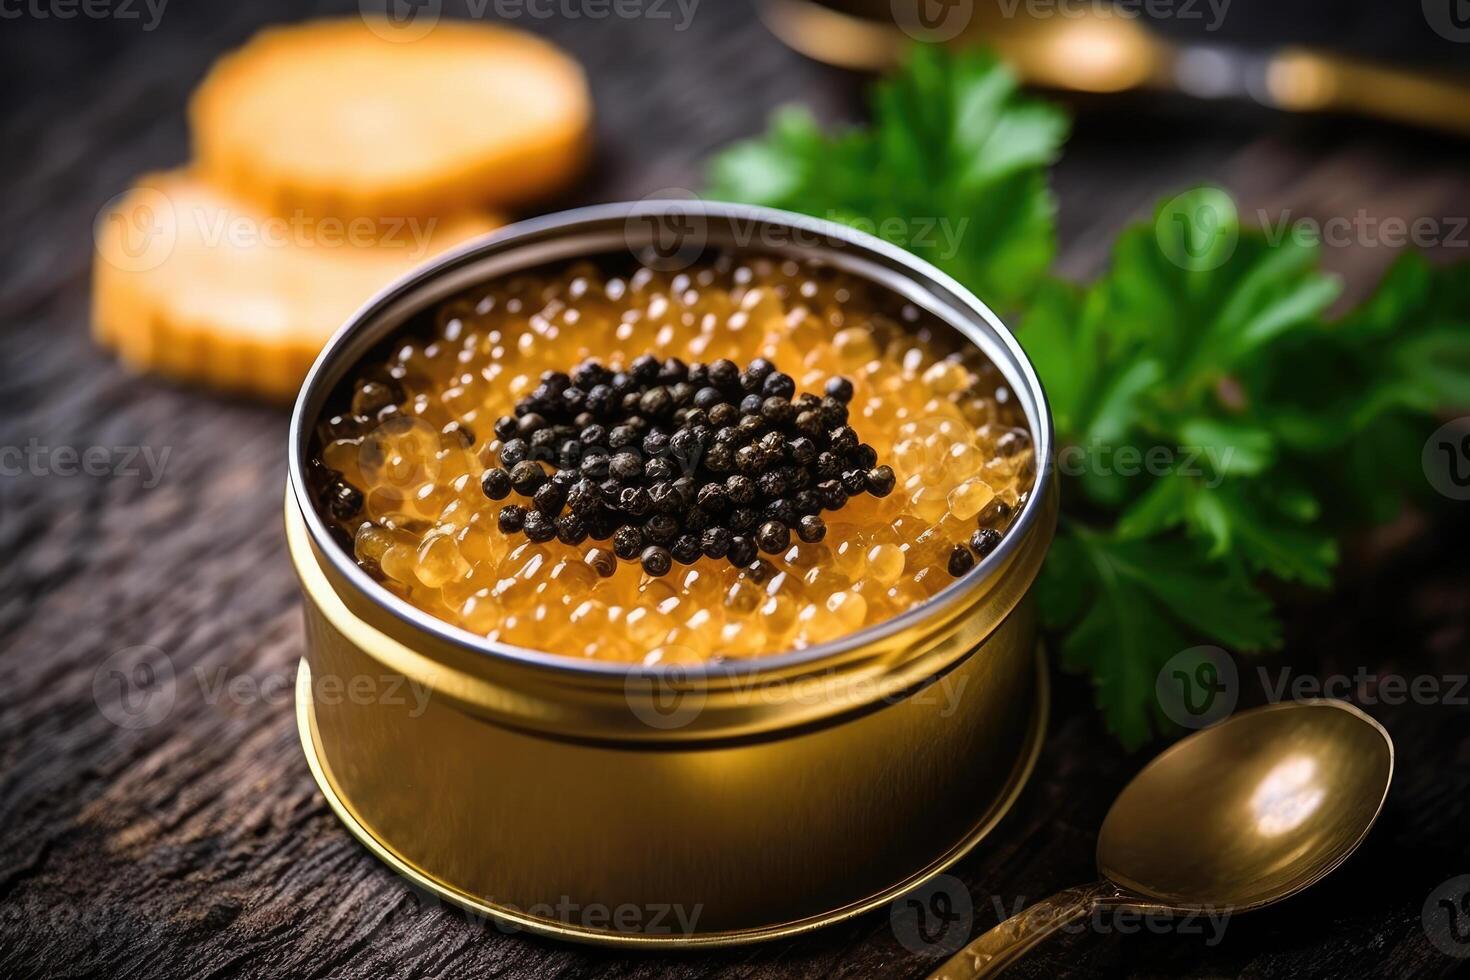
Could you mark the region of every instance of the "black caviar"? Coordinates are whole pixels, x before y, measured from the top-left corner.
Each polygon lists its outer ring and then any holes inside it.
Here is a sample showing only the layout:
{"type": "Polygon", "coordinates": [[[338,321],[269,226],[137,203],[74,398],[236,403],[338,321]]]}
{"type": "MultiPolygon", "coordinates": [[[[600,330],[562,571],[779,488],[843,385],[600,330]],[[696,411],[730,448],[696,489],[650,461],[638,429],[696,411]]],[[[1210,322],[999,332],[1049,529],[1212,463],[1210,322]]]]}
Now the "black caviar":
{"type": "Polygon", "coordinates": [[[762,357],[742,369],[727,359],[705,365],[643,355],[623,369],[588,359],[568,372],[545,372],[538,386],[516,405],[515,414],[495,421],[500,463],[481,477],[486,497],[500,501],[513,492],[531,499],[531,508],[509,503],[500,510],[499,527],[507,533],[521,532],[534,541],[560,540],[570,544],[611,538],[613,554],[657,576],[706,556],[746,567],[763,551],[774,555],[789,547],[793,534],[805,542],[821,541],[827,531],[820,513],[839,509],[855,494],[885,496],[894,489],[894,474],[847,422],[853,386],[846,378],[830,379],[823,395],[797,392],[793,378],[762,357]]]}

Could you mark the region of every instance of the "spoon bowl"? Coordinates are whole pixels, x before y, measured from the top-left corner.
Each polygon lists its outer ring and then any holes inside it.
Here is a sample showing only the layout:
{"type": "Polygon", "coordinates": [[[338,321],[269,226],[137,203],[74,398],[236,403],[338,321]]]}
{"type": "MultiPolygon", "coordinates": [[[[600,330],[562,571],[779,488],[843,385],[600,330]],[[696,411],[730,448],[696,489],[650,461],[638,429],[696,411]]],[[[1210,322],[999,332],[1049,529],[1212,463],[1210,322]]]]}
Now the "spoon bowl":
{"type": "Polygon", "coordinates": [[[1317,882],[1343,862],[1366,837],[1386,797],[1393,769],[1392,743],[1380,724],[1342,701],[1286,702],[1247,712],[1182,740],[1147,765],[1122,792],[1105,818],[1099,838],[1097,860],[1102,876],[1132,893],[1176,908],[1224,907],[1241,912],[1279,901],[1317,882]]]}
{"type": "Polygon", "coordinates": [[[1154,913],[1241,912],[1277,902],[1314,884],[1340,865],[1365,839],[1385,801],[1393,771],[1393,742],[1381,725],[1353,706],[1329,699],[1280,703],[1240,713],[1225,722],[1182,739],[1139,772],[1109,809],[1099,836],[1097,862],[1103,879],[1094,885],[1066,890],[1005,920],[965,947],[931,976],[931,980],[973,980],[994,975],[1056,931],[1103,908],[1132,908],[1154,913]]]}

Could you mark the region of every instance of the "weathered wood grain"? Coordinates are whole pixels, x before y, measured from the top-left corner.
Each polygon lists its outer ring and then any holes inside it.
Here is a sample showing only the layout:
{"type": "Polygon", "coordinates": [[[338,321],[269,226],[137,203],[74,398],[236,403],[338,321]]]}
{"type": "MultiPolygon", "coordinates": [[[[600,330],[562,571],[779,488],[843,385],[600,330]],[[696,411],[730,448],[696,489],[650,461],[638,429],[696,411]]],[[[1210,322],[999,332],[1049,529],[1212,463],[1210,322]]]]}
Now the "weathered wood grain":
{"type": "MultiPolygon", "coordinates": [[[[279,528],[286,412],[126,374],[87,339],[89,226],[100,205],[139,172],[184,159],[183,99],[211,58],[261,23],[303,16],[298,4],[267,2],[168,7],[156,32],[123,22],[7,20],[0,28],[5,166],[0,172],[0,447],[105,447],[114,466],[135,446],[164,460],[161,476],[26,474],[0,477],[0,972],[6,977],[923,977],[939,954],[905,949],[882,911],[798,940],[701,956],[610,953],[502,933],[420,897],[347,836],[316,792],[296,741],[288,684],[302,647],[298,602],[279,528]],[[139,645],[160,651],[175,670],[173,709],[156,725],[131,731],[110,721],[93,683],[107,658],[139,645]],[[219,683],[244,677],[245,696],[222,696],[219,683]]],[[[1359,856],[1307,897],[1231,922],[1218,945],[1193,935],[1077,935],[1055,940],[1015,970],[1015,976],[1448,976],[1458,964],[1430,946],[1419,909],[1436,884],[1470,870],[1470,712],[1462,705],[1368,706],[1397,739],[1400,769],[1384,818],[1359,856]]],[[[1238,193],[1245,208],[1323,217],[1366,208],[1379,215],[1451,217],[1470,213],[1463,147],[1398,130],[1182,108],[1089,107],[1058,171],[1066,275],[1095,273],[1118,226],[1145,213],[1159,194],[1215,179],[1238,193]]],[[[857,80],[802,61],[767,37],[744,4],[702,4],[686,32],[656,21],[526,22],[559,38],[588,65],[598,98],[600,158],[593,179],[570,201],[609,200],[699,184],[699,163],[714,147],[756,131],[769,107],[798,98],[832,121],[858,116],[857,80]]],[[[1470,604],[1464,509],[1404,523],[1354,546],[1332,595],[1289,595],[1289,652],[1261,663],[1319,673],[1465,674],[1470,604]]],[[[1082,682],[1057,677],[1051,734],[1034,780],[995,836],[956,870],[975,902],[974,929],[996,922],[997,911],[1090,878],[1095,832],[1112,797],[1149,754],[1124,755],[1100,728],[1082,682]]],[[[1361,292],[1389,257],[1384,248],[1334,249],[1328,259],[1361,292]]],[[[1250,674],[1245,699],[1263,697],[1250,674]]]]}

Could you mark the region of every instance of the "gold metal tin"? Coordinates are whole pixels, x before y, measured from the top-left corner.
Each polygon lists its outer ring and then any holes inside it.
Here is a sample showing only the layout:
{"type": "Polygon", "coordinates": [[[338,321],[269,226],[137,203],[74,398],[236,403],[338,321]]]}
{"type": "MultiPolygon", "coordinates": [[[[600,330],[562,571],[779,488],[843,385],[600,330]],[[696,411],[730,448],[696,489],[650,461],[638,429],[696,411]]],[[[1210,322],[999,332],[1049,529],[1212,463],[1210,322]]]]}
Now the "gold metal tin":
{"type": "Polygon", "coordinates": [[[814,259],[886,285],[983,349],[1002,371],[1029,422],[1039,462],[1050,458],[1052,435],[1043,390],[1015,340],[988,309],[951,279],[905,252],[839,225],[766,209],[686,201],[648,201],[584,209],[522,223],[452,253],[381,293],[335,336],[308,376],[292,420],[286,519],[290,554],[305,593],[306,651],[298,681],[298,721],[309,764],[324,794],[343,821],[375,854],[426,890],[516,927],[586,942],[709,945],[757,941],[815,928],[884,904],[961,858],[998,822],[1028,776],[1045,728],[1046,689],[1029,592],[1053,534],[1057,501],[1048,466],[997,551],[925,604],[883,624],[821,646],[757,659],[687,667],[638,668],[507,647],[436,620],[381,588],[334,542],[304,487],[304,465],[315,423],[329,395],[367,351],[416,313],[473,284],[545,263],[655,246],[661,262],[691,261],[706,248],[742,249],[814,259]]]}

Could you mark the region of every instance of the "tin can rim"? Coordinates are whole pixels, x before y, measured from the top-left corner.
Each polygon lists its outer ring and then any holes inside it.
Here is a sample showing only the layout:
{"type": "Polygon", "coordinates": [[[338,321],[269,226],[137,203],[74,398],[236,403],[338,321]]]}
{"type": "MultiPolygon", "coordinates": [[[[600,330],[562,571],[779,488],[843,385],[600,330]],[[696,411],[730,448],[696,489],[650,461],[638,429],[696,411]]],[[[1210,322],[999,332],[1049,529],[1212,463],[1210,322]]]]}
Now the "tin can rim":
{"type": "MultiPolygon", "coordinates": [[[[297,396],[290,421],[288,468],[291,494],[320,557],[362,595],[393,616],[453,647],[515,665],[611,680],[638,674],[673,674],[683,683],[745,677],[813,665],[882,640],[950,608],[978,590],[1002,570],[1039,521],[1051,489],[1053,425],[1043,385],[1013,333],[986,304],[955,279],[914,254],[867,233],[836,222],[767,207],[700,200],[651,198],[638,201],[587,206],[523,220],[462,244],[386,286],[348,318],[319,352],[297,396]],[[626,235],[638,221],[653,224],[673,217],[781,232],[765,239],[795,241],[804,234],[819,239],[827,248],[818,252],[810,245],[734,245],[758,254],[783,254],[795,258],[815,258],[840,267],[837,257],[861,261],[863,276],[918,304],[991,356],[998,350],[1007,357],[993,360],[1014,391],[1025,393],[1024,405],[1037,462],[1036,483],[1001,544],[973,568],[925,601],[888,620],[825,643],[766,656],[656,667],[585,659],[496,642],[441,620],[391,593],[358,566],[332,537],[307,488],[305,462],[314,426],[328,396],[354,362],[350,342],[392,310],[423,294],[435,281],[495,256],[535,243],[593,229],[623,227],[626,235]]],[[[532,268],[549,260],[541,259],[517,268],[532,268]]],[[[427,308],[440,297],[434,297],[414,309],[427,308]]]]}

